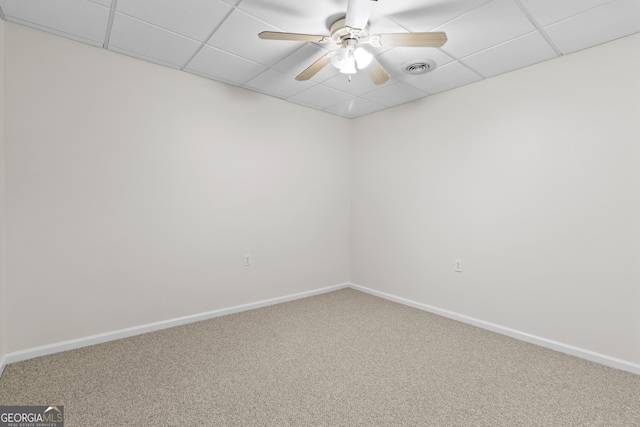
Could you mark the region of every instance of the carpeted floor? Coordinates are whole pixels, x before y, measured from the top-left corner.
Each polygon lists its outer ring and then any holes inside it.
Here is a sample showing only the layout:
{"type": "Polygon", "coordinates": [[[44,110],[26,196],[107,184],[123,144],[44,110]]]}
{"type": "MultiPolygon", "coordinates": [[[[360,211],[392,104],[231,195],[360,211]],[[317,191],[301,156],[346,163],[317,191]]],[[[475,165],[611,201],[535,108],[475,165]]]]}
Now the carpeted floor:
{"type": "Polygon", "coordinates": [[[66,427],[113,426],[522,426],[640,426],[640,376],[616,370],[368,295],[348,288],[326,294],[9,365],[0,379],[0,405],[64,405],[66,427]]]}

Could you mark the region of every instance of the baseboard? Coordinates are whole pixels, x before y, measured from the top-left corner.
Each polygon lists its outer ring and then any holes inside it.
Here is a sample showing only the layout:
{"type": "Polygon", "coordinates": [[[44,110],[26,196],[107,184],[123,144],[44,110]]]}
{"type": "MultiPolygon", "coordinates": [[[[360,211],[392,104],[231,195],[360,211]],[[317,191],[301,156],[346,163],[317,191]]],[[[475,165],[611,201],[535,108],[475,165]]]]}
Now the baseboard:
{"type": "Polygon", "coordinates": [[[544,338],[467,316],[400,297],[354,284],[349,284],[351,288],[395,302],[455,320],[530,343],[611,367],[639,375],[640,375],[640,364],[638,364],[606,355],[544,338]]]}
{"type": "Polygon", "coordinates": [[[343,289],[348,287],[395,302],[465,323],[517,339],[618,369],[640,375],[640,365],[627,361],[544,338],[446,310],[351,283],[347,283],[319,289],[231,307],[179,318],[134,327],[33,348],[5,354],[0,360],[0,377],[7,364],[13,363],[38,357],[125,338],[182,325],[286,302],[343,289]]]}
{"type": "MultiPolygon", "coordinates": [[[[317,295],[349,287],[348,283],[284,296],[231,307],[183,317],[100,334],[18,351],[5,354],[0,366],[3,370],[5,365],[38,357],[112,341],[151,332],[231,314],[255,309],[317,295]]],[[[0,376],[2,371],[0,368],[0,376]]]]}

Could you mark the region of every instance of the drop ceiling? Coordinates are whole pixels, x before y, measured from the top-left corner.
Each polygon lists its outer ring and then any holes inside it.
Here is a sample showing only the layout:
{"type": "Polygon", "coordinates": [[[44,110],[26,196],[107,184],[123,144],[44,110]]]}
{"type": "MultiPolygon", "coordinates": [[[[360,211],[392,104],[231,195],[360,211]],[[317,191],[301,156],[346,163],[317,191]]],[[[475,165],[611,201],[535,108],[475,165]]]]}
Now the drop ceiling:
{"type": "Polygon", "coordinates": [[[279,31],[329,35],[328,26],[346,12],[347,0],[0,0],[0,15],[3,19],[120,53],[348,118],[353,118],[388,108],[640,32],[640,0],[380,0],[375,3],[370,22],[370,33],[445,31],[449,41],[441,48],[368,48],[392,77],[387,83],[376,87],[363,71],[354,75],[351,82],[330,64],[308,81],[296,81],[294,77],[335,45],[258,39],[261,31],[279,31]],[[428,73],[416,75],[402,72],[402,64],[430,60],[436,64],[428,73]]]}

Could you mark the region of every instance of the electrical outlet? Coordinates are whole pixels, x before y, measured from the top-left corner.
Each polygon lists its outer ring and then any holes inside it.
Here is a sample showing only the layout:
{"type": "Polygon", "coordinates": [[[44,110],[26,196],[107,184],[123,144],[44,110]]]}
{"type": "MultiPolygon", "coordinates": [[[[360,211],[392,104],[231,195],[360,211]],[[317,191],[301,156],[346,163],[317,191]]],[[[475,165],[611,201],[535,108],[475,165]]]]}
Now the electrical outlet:
{"type": "Polygon", "coordinates": [[[454,271],[457,272],[461,272],[463,271],[463,267],[462,260],[460,259],[455,259],[454,262],[454,271]]]}
{"type": "Polygon", "coordinates": [[[251,255],[252,254],[248,253],[244,255],[244,266],[251,266],[251,255]]]}

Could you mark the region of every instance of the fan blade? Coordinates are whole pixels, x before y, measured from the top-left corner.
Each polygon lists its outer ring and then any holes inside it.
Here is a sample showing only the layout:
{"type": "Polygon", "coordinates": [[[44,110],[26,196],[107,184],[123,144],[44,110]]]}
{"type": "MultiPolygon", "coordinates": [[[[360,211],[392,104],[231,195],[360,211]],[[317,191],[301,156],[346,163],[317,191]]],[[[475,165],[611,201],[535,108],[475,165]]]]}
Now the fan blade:
{"type": "Polygon", "coordinates": [[[390,78],[389,74],[385,70],[375,57],[374,57],[371,63],[367,69],[368,73],[368,77],[372,80],[374,84],[379,85],[386,83],[390,78]]]}
{"type": "Polygon", "coordinates": [[[380,42],[382,46],[389,47],[441,47],[446,43],[447,39],[446,33],[442,32],[421,32],[416,33],[406,33],[384,34],[380,34],[380,42]]]}
{"type": "Polygon", "coordinates": [[[365,29],[371,15],[373,7],[373,2],[378,0],[348,0],[345,22],[345,26],[361,30],[365,29]]]}
{"type": "Polygon", "coordinates": [[[304,81],[308,80],[312,77],[327,65],[331,62],[331,57],[336,53],[333,51],[327,53],[312,64],[295,78],[296,80],[300,81],[304,81]]]}
{"type": "Polygon", "coordinates": [[[319,35],[304,34],[281,32],[264,31],[258,34],[259,38],[263,39],[272,40],[300,41],[321,43],[326,41],[329,36],[319,35]]]}

